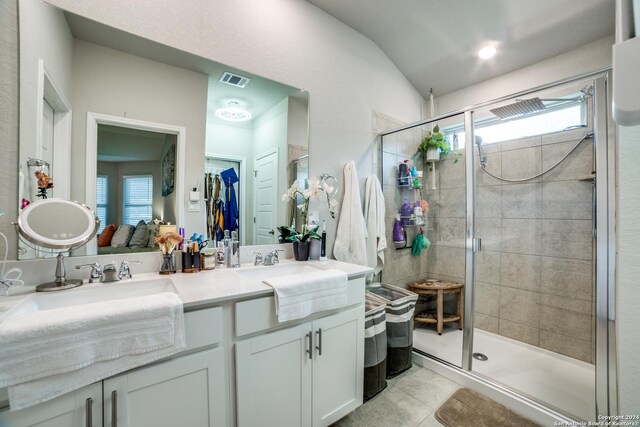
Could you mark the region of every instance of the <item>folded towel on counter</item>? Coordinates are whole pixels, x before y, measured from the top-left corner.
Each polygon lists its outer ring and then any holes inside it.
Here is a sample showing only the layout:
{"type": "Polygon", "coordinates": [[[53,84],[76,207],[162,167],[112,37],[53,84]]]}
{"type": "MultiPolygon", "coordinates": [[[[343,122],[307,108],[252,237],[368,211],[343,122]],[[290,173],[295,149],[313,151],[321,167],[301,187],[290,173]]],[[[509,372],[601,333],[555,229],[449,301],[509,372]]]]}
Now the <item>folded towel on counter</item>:
{"type": "Polygon", "coordinates": [[[347,274],[338,270],[331,269],[320,271],[312,275],[306,274],[297,274],[268,278],[263,281],[274,288],[276,313],[280,322],[302,318],[317,312],[343,307],[347,304],[347,282],[347,274]]]}
{"type": "Polygon", "coordinates": [[[11,317],[0,323],[0,387],[8,387],[11,410],[17,410],[43,402],[110,376],[176,353],[185,348],[183,303],[176,294],[167,292],[155,295],[129,298],[44,311],[27,313],[11,317]]]}

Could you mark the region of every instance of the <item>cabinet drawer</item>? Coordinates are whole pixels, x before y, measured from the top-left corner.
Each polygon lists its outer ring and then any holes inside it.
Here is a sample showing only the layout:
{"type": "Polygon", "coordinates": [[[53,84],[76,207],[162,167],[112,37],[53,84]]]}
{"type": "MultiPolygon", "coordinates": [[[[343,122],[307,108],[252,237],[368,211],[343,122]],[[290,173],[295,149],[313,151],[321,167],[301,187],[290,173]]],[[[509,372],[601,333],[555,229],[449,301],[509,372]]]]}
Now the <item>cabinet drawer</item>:
{"type": "Polygon", "coordinates": [[[223,316],[221,307],[214,307],[205,309],[186,312],[184,315],[185,321],[185,332],[187,345],[187,349],[189,350],[222,342],[224,336],[223,327],[223,316]]]}
{"type": "MultiPolygon", "coordinates": [[[[272,296],[239,302],[235,304],[235,312],[236,336],[239,337],[253,333],[273,328],[283,324],[278,321],[275,309],[275,298],[272,296]]],[[[354,305],[364,303],[365,277],[348,280],[348,305],[354,305]]],[[[296,320],[286,323],[294,324],[296,320]]],[[[296,321],[303,321],[305,319],[300,319],[296,321]]]]}

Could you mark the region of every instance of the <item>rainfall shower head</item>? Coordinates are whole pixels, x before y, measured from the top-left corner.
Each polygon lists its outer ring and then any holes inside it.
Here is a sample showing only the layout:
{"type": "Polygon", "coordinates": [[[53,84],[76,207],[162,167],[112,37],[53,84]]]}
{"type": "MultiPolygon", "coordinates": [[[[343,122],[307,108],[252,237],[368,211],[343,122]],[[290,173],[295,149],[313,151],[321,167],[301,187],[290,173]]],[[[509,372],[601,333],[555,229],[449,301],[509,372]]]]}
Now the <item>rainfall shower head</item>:
{"type": "Polygon", "coordinates": [[[487,160],[482,147],[482,139],[479,135],[475,135],[475,144],[477,145],[481,167],[484,168],[487,166],[487,160]]]}
{"type": "Polygon", "coordinates": [[[514,103],[501,107],[491,109],[490,112],[500,119],[504,120],[535,113],[545,110],[546,108],[544,104],[540,98],[534,96],[534,98],[518,100],[514,103]]]}

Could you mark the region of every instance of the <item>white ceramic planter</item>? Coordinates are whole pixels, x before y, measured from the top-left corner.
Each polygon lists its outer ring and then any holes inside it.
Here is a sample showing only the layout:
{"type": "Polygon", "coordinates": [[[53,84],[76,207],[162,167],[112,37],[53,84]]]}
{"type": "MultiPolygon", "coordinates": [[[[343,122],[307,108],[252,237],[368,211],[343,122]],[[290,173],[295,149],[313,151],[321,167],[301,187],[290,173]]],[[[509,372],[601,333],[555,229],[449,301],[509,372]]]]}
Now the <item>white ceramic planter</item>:
{"type": "Polygon", "coordinates": [[[427,150],[426,157],[426,161],[429,162],[436,162],[440,160],[440,148],[430,148],[427,150]]]}

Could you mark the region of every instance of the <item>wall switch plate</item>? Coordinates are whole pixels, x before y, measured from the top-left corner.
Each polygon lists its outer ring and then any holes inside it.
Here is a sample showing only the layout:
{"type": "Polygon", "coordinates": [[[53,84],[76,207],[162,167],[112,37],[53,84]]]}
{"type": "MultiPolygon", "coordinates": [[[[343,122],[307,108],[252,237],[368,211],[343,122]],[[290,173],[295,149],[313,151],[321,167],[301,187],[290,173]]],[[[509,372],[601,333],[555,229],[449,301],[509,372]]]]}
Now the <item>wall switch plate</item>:
{"type": "Polygon", "coordinates": [[[197,191],[191,191],[189,195],[189,200],[188,211],[193,212],[199,212],[200,210],[200,193],[197,191]]]}

